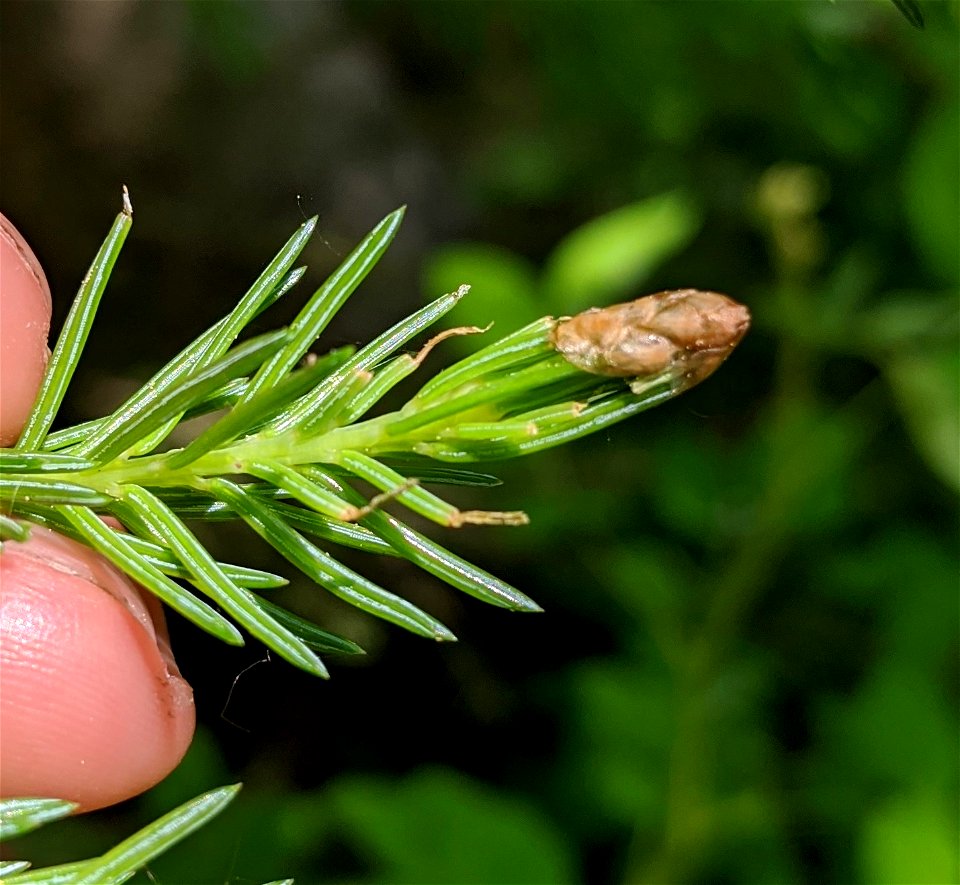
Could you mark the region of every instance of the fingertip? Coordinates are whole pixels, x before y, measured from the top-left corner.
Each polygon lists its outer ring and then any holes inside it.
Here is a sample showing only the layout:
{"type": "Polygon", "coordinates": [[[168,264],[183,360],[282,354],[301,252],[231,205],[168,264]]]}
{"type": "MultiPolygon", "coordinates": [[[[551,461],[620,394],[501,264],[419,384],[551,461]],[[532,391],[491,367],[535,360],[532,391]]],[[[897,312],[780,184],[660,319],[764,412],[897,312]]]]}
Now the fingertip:
{"type": "Polygon", "coordinates": [[[133,587],[119,572],[84,547],[36,526],[25,544],[7,543],[0,557],[0,716],[4,728],[0,749],[0,795],[49,796],[76,800],[84,811],[103,807],[137,795],[157,783],[176,766],[190,745],[196,721],[191,688],[161,651],[166,635],[157,635],[151,615],[133,587]]]}
{"type": "Polygon", "coordinates": [[[47,344],[51,315],[51,296],[46,278],[32,250],[13,225],[0,213],[0,445],[7,446],[15,442],[29,414],[46,367],[48,355],[47,344]]]}

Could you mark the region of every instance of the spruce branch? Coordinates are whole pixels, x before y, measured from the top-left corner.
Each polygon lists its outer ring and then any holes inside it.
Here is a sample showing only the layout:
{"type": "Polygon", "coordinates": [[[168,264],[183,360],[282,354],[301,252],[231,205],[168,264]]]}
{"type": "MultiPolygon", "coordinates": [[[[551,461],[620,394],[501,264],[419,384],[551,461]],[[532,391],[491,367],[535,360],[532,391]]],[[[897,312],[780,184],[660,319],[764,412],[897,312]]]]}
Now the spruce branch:
{"type": "Polygon", "coordinates": [[[540,610],[527,596],[406,525],[386,509],[405,508],[445,527],[525,524],[524,512],[460,510],[426,484],[490,485],[498,481],[465,465],[536,452],[589,434],[671,398],[710,375],[743,337],[750,322],[746,309],[723,295],[693,290],[667,292],[557,320],[548,316],[503,337],[432,377],[400,409],[368,417],[388,391],[421,368],[429,353],[449,336],[490,331],[473,327],[443,330],[409,353],[405,349],[468,294],[466,285],[433,301],[358,349],[341,348],[319,358],[309,353],[316,339],[378,261],[397,232],[405,210],[396,210],[379,223],[311,296],[288,327],[238,341],[250,321],[292,290],[305,273],[295,265],[317,222],[311,218],[288,240],[232,311],[185,348],[109,416],[50,432],[133,217],[126,191],[124,205],[81,285],[23,435],[14,448],[0,451],[0,539],[21,542],[34,522],[82,540],[195,624],[233,645],[244,642],[238,626],[294,665],[320,676],[328,675],[316,652],[360,653],[361,649],[261,597],[285,578],[213,558],[187,524],[194,520],[240,519],[320,587],[375,616],[437,641],[456,638],[434,617],[343,565],[324,547],[333,544],[407,559],[455,588],[492,604],[517,611],[540,610]],[[220,410],[225,413],[183,448],[164,446],[171,432],[190,417],[220,410]],[[127,529],[119,532],[100,519],[115,516],[127,529]],[[358,482],[376,490],[372,499],[359,492],[358,482]]]}

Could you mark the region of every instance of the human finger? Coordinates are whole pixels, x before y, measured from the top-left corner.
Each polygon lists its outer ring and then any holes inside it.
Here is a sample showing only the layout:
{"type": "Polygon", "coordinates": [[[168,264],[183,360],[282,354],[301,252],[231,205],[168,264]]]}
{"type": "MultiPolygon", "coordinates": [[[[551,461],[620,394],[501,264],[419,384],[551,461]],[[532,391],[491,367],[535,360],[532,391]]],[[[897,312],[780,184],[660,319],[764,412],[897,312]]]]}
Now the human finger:
{"type": "Polygon", "coordinates": [[[83,810],[98,808],[132,797],[154,785],[177,765],[189,745],[196,724],[192,692],[173,662],[160,607],[146,602],[124,575],[90,549],[36,525],[25,543],[5,542],[0,561],[0,719],[4,733],[0,749],[0,794],[7,796],[53,796],[78,802],[83,810]]]}
{"type": "Polygon", "coordinates": [[[47,344],[51,314],[51,295],[45,275],[30,247],[12,224],[0,213],[0,445],[9,446],[15,442],[28,416],[46,367],[48,355],[47,344]]]}

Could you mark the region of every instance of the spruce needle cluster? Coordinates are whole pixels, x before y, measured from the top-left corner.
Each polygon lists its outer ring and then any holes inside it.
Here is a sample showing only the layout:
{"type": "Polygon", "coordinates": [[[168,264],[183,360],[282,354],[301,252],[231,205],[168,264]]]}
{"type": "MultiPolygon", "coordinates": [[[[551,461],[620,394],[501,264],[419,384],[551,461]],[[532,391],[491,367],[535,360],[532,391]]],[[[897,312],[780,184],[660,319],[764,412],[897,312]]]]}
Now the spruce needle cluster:
{"type": "Polygon", "coordinates": [[[463,465],[537,452],[599,430],[674,396],[712,371],[745,333],[749,317],[742,306],[713,293],[679,290],[561,320],[546,317],[505,336],[434,376],[398,410],[368,417],[388,391],[419,368],[428,352],[449,335],[482,332],[472,327],[443,331],[412,352],[406,348],[469,292],[466,285],[431,302],[360,348],[342,347],[318,358],[310,352],[318,337],[381,257],[401,225],[402,207],[382,220],[312,295],[289,326],[238,341],[249,322],[295,287],[305,270],[294,266],[317,223],[311,218],[288,240],[231,312],[180,352],[112,413],[102,418],[50,432],[132,221],[132,208],[125,193],[124,204],[81,286],[50,360],[33,412],[15,448],[0,450],[0,530],[4,539],[23,540],[34,522],[87,543],[185,618],[229,644],[243,644],[241,628],[294,665],[319,676],[329,675],[317,652],[360,652],[352,642],[321,629],[267,600],[268,591],[287,582],[282,576],[214,559],[187,524],[194,520],[240,519],[319,586],[366,612],[429,639],[448,641],[456,637],[435,617],[342,564],[326,548],[336,544],[380,555],[402,556],[453,587],[491,604],[517,611],[540,610],[528,596],[407,525],[383,507],[388,501],[446,527],[524,524],[524,512],[460,510],[426,487],[434,483],[491,484],[497,479],[463,465]],[[179,422],[214,411],[223,414],[183,448],[164,447],[179,422]],[[368,499],[355,488],[359,481],[378,491],[368,499]],[[111,528],[104,515],[115,517],[127,530],[111,528]]]}

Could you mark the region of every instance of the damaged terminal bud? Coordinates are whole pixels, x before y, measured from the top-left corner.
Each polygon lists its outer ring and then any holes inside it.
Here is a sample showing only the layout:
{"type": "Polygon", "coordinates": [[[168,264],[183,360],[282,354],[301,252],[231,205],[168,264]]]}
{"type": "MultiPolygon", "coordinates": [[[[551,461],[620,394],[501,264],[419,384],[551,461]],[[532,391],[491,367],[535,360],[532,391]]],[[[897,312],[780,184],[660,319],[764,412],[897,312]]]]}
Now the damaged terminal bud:
{"type": "Polygon", "coordinates": [[[552,342],[557,351],[576,367],[595,374],[633,379],[631,386],[636,392],[650,381],[671,378],[679,391],[690,388],[710,375],[734,349],[749,328],[750,314],[746,307],[721,294],[693,289],[663,291],[628,303],[587,310],[571,318],[559,320],[553,331],[552,342]]]}

